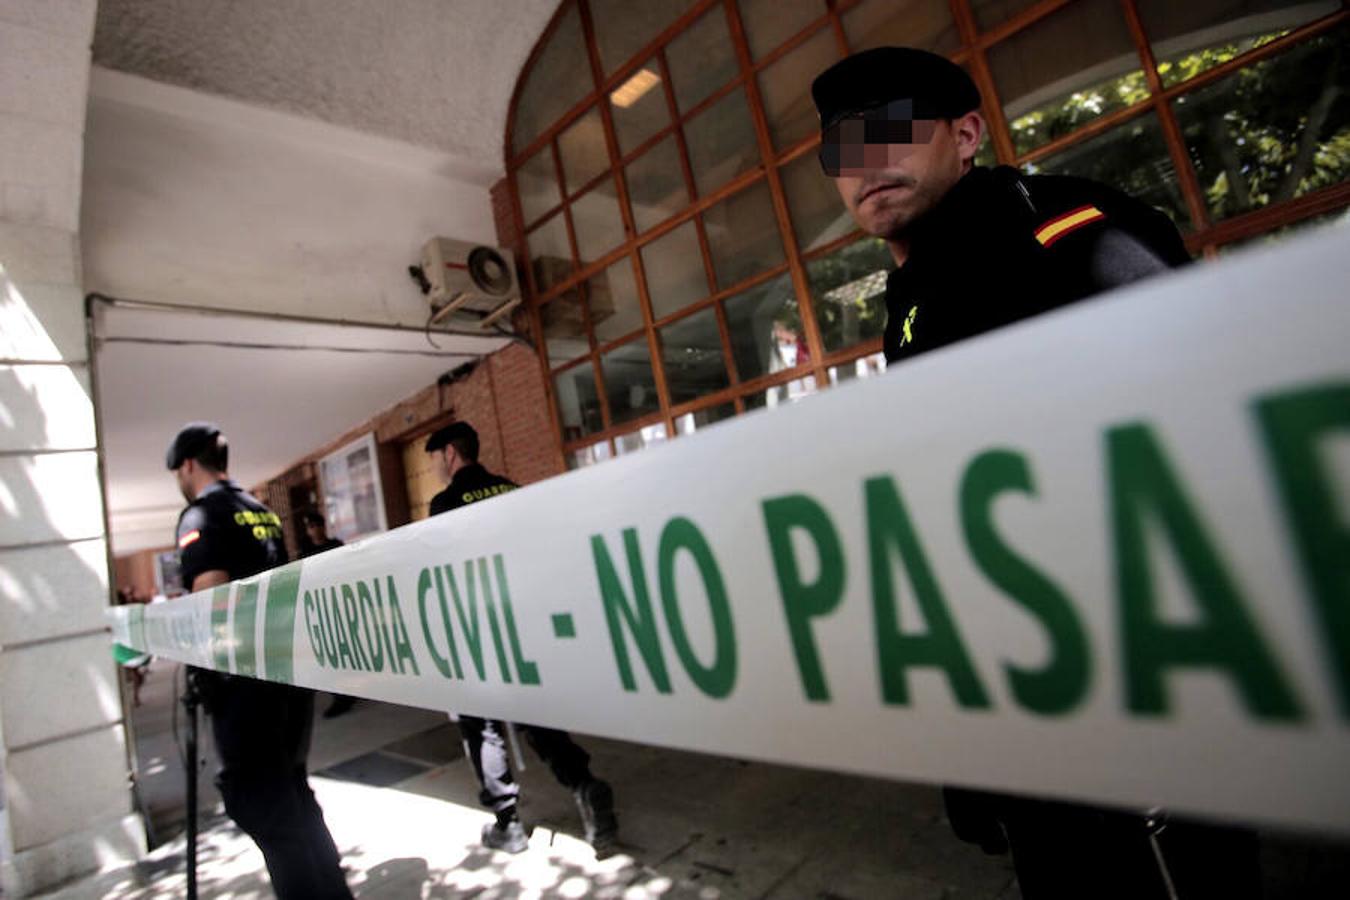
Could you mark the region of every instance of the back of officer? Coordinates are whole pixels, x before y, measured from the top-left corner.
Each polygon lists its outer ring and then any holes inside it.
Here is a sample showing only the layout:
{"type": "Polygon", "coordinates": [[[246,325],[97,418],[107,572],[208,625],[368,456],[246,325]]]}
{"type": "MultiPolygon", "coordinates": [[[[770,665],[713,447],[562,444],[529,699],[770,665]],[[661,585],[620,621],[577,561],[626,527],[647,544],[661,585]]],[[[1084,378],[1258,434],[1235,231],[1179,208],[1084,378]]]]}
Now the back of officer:
{"type": "MultiPolygon", "coordinates": [[[[350,898],[338,854],[306,778],[313,718],[313,694],[304,689],[199,669],[191,671],[210,717],[220,768],[216,781],[228,815],[254,840],[263,853],[275,893],[280,898],[350,898]]],[[[180,516],[177,533],[183,583],[192,593],[251,576],[288,562],[279,518],[227,476],[228,443],[217,427],[208,423],[191,423],[177,434],[165,459],[189,505],[180,516]]]]}
{"type": "MultiPolygon", "coordinates": [[[[1077,178],[1023,175],[1009,166],[989,169],[972,165],[984,133],[979,91],[961,67],[939,56],[910,48],[880,48],[850,56],[821,74],[811,86],[822,124],[820,160],[861,229],[886,241],[897,265],[887,281],[884,350],[889,364],[984,333],[1189,262],[1179,234],[1165,215],[1107,186],[1077,178]]],[[[948,816],[958,836],[993,852],[1012,850],[1022,896],[1030,900],[1065,897],[1130,898],[1254,897],[1261,893],[1254,838],[1243,831],[1174,823],[1155,835],[1142,813],[987,793],[947,790],[948,816]]]]}

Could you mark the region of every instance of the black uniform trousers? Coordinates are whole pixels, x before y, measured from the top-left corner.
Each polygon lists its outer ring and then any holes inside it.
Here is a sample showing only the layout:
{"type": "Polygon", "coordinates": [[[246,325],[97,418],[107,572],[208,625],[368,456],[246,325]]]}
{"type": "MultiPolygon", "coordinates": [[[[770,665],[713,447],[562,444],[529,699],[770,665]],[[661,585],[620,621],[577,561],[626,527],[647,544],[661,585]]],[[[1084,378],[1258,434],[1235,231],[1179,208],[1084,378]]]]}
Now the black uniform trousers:
{"type": "Polygon", "coordinates": [[[195,676],[209,715],[220,765],[216,781],[228,815],[257,845],[263,854],[275,894],[282,900],[305,897],[314,900],[348,900],[352,897],[342,872],[338,853],[307,779],[307,760],[313,728],[314,695],[310,691],[254,679],[197,671],[195,676]]]}
{"type": "MultiPolygon", "coordinates": [[[[471,716],[459,716],[458,725],[465,744],[467,754],[473,765],[480,784],[480,803],[499,815],[506,814],[516,806],[519,790],[511,768],[505,723],[471,716]]],[[[563,731],[517,723],[516,727],[536,753],[550,768],[555,779],[565,788],[573,790],[591,778],[588,754],[563,731]]]]}

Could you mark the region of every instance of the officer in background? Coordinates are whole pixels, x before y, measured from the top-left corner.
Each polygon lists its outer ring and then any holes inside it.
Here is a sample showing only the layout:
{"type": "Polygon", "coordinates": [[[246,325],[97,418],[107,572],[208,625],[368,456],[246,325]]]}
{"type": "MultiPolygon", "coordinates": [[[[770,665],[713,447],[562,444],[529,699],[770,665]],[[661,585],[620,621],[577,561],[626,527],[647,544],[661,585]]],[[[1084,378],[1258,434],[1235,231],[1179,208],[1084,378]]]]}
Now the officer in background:
{"type": "MultiPolygon", "coordinates": [[[[497,821],[484,826],[481,839],[487,847],[517,854],[528,848],[528,838],[517,811],[519,787],[511,770],[507,744],[508,723],[461,715],[457,721],[480,785],[480,802],[494,812],[497,821]]],[[[563,731],[523,724],[515,726],[550,768],[557,782],[572,792],[583,820],[586,839],[600,854],[613,844],[617,830],[611,786],[590,774],[588,754],[563,731]]],[[[434,496],[429,506],[433,516],[512,491],[519,485],[488,470],[478,462],[479,440],[476,430],[466,422],[455,422],[433,433],[424,446],[446,488],[434,496]]]]}
{"type": "MultiPolygon", "coordinates": [[[[897,265],[887,280],[884,352],[889,365],[1190,262],[1176,228],[1164,214],[1107,186],[1078,178],[1024,175],[1011,167],[985,168],[972,164],[984,133],[979,91],[961,67],[936,54],[909,48],[879,48],[852,55],[819,75],[811,87],[823,128],[819,160],[861,229],[885,241],[897,265]]],[[[1256,840],[1247,832],[1173,822],[1160,829],[1144,815],[1031,798],[950,789],[944,792],[949,819],[958,836],[991,852],[1012,851],[1022,896],[1030,900],[1066,897],[1128,898],[1255,897],[1261,892],[1256,840]]]]}
{"type": "MultiPolygon", "coordinates": [[[[351,898],[335,846],[307,780],[307,763],[313,720],[313,693],[289,686],[201,669],[190,669],[210,719],[221,770],[215,779],[228,815],[255,841],[264,856],[274,891],[279,898],[351,898]]],[[[279,518],[227,476],[228,444],[220,429],[209,423],[191,423],[181,430],[168,448],[166,462],[189,505],[180,516],[177,533],[183,583],[191,593],[261,573],[288,562],[279,518]]]]}
{"type": "MultiPolygon", "coordinates": [[[[338,538],[329,536],[326,530],[326,520],[322,514],[314,510],[305,512],[302,518],[306,539],[301,541],[300,558],[306,558],[344,546],[344,542],[338,538]]],[[[324,719],[331,719],[342,715],[354,708],[357,702],[357,698],[347,695],[334,694],[331,702],[322,714],[324,719]]]]}

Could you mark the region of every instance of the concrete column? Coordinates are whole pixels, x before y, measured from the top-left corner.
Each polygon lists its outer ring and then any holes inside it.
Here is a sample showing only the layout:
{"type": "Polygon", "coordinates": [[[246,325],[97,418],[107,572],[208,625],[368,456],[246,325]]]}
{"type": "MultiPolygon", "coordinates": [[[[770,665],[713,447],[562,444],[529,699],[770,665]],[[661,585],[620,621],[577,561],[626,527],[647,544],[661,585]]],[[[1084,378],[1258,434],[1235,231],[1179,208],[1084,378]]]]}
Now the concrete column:
{"type": "Polygon", "coordinates": [[[78,231],[85,114],[96,0],[0,0],[0,774],[0,887],[7,898],[33,894],[143,853],[143,830],[131,807],[120,694],[101,613],[109,601],[103,509],[83,312],[78,231]]]}

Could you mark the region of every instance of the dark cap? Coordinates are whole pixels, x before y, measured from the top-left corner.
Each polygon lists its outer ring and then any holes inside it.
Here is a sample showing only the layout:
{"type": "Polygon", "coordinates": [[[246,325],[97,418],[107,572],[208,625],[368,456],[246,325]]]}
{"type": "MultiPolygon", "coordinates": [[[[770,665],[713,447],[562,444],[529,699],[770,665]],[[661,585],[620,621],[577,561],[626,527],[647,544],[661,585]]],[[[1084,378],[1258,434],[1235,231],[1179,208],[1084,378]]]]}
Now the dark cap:
{"type": "Polygon", "coordinates": [[[466,422],[459,421],[449,424],[429,435],[424,450],[429,453],[438,451],[449,445],[452,441],[462,439],[471,440],[476,445],[478,438],[476,430],[466,422]]]}
{"type": "Polygon", "coordinates": [[[955,119],[977,109],[981,102],[980,92],[964,69],[942,56],[914,48],[896,47],[881,47],[857,53],[837,63],[818,76],[812,84],[812,95],[820,117],[822,132],[844,118],[896,101],[912,101],[912,119],[955,119]]]}
{"type": "Polygon", "coordinates": [[[196,458],[206,449],[215,447],[223,435],[217,425],[207,422],[192,422],[181,429],[170,444],[166,454],[166,465],[169,470],[174,470],[180,467],[187,459],[196,458]]]}

